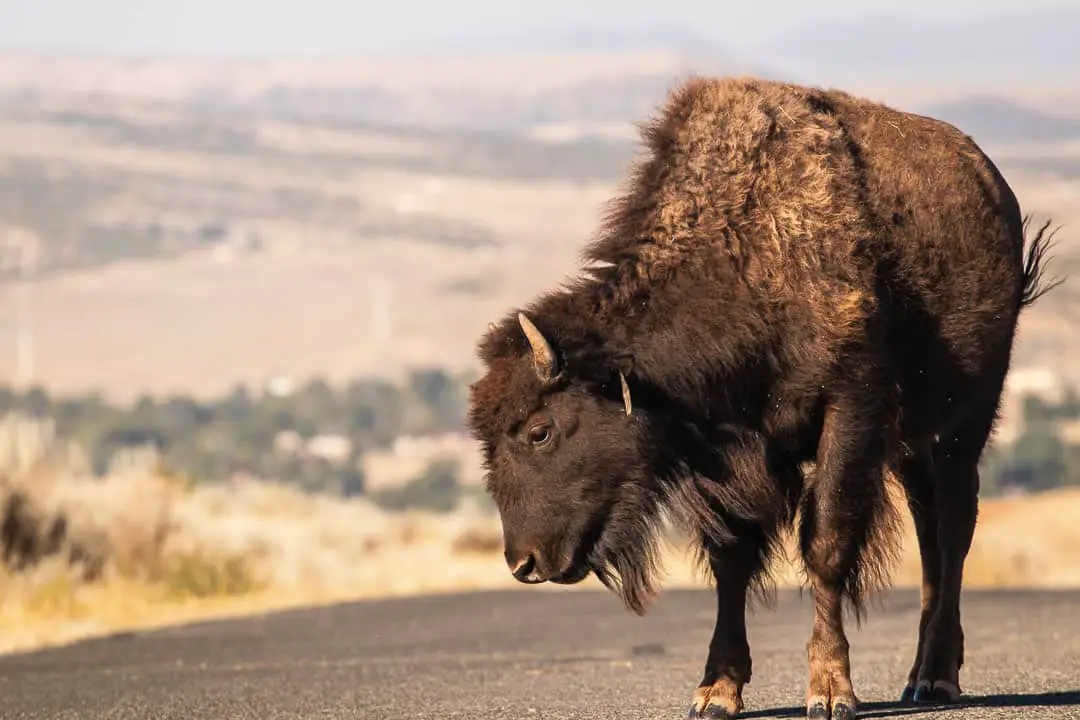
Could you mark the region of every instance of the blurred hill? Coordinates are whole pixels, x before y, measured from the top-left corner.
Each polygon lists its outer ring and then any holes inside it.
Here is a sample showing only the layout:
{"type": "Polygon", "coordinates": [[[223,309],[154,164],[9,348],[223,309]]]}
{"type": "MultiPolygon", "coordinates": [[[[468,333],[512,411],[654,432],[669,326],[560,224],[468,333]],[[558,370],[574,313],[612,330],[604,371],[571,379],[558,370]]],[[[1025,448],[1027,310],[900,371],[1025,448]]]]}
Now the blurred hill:
{"type": "Polygon", "coordinates": [[[975,95],[967,98],[930,104],[922,110],[926,114],[941,118],[963,129],[970,135],[988,143],[1050,142],[1065,142],[1080,139],[1080,116],[1069,116],[1040,111],[1000,96],[986,95],[975,95]]]}
{"type": "MultiPolygon", "coordinates": [[[[831,84],[829,67],[860,64],[874,79],[853,81],[853,88],[901,107],[951,120],[985,146],[1014,184],[1026,209],[1064,224],[1059,252],[1075,250],[1080,206],[1080,89],[1057,82],[1073,63],[1072,47],[1030,56],[1056,70],[959,92],[946,53],[957,28],[925,32],[911,23],[864,19],[794,32],[783,46],[721,47],[700,31],[671,26],[641,29],[547,28],[503,38],[475,38],[421,51],[349,56],[241,58],[143,57],[21,52],[0,53],[0,284],[27,275],[24,303],[0,302],[0,373],[19,378],[16,335],[23,332],[23,370],[56,392],[95,389],[130,399],[142,392],[224,394],[238,381],[258,386],[274,377],[323,377],[332,382],[372,374],[400,374],[417,365],[474,368],[474,341],[489,320],[576,270],[576,255],[638,150],[635,125],[656,110],[671,85],[690,74],[751,74],[831,84]],[[898,79],[885,70],[901,62],[912,32],[937,66],[898,79]],[[874,62],[854,63],[876,37],[883,45],[874,62]]],[[[1073,318],[1060,308],[1066,293],[1058,292],[1027,318],[1017,361],[1071,368],[1073,318]]],[[[979,66],[985,77],[1033,41],[1022,40],[1051,19],[1065,27],[1074,16],[1025,15],[1014,41],[984,40],[1001,51],[979,66]]],[[[971,33],[1003,33],[1001,21],[980,19],[971,33]]]]}
{"type": "Polygon", "coordinates": [[[1073,85],[1080,65],[1080,44],[1075,40],[1080,32],[1080,8],[1074,4],[1049,9],[1027,8],[998,13],[986,12],[949,21],[925,19],[901,12],[865,11],[842,18],[828,18],[798,26],[762,44],[743,51],[759,57],[768,57],[778,66],[797,70],[800,76],[827,75],[841,82],[855,80],[968,83],[989,86],[996,82],[1073,85]]]}
{"type": "Polygon", "coordinates": [[[335,119],[378,124],[470,127],[474,129],[517,128],[545,122],[631,122],[649,112],[673,80],[690,72],[725,73],[764,73],[760,68],[716,52],[690,53],[676,47],[596,49],[589,44],[565,51],[518,49],[510,52],[476,49],[424,53],[318,58],[289,57],[262,59],[126,58],[79,54],[65,55],[20,53],[0,55],[0,97],[25,99],[83,98],[172,103],[194,112],[221,111],[285,119],[335,119]]]}
{"type": "Polygon", "coordinates": [[[886,99],[926,105],[993,93],[1057,104],[1060,115],[1080,115],[1080,90],[1073,81],[1080,70],[1080,6],[979,13],[961,18],[933,20],[905,12],[870,10],[780,27],[761,41],[722,44],[704,28],[672,22],[640,26],[548,25],[505,34],[477,34],[380,53],[350,55],[245,57],[113,56],[90,53],[0,52],[0,97],[41,98],[73,97],[174,103],[193,111],[228,111],[276,118],[339,119],[376,124],[518,129],[542,123],[630,123],[651,111],[673,81],[688,74],[749,74],[815,84],[845,86],[886,99]]]}

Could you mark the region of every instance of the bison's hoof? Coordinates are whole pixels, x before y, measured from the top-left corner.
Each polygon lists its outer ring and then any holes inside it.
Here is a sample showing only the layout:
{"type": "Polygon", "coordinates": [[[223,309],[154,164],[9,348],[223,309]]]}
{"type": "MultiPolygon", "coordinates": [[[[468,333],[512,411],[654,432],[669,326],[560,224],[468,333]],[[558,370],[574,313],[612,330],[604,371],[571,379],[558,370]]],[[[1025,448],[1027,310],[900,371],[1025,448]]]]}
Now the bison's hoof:
{"type": "Polygon", "coordinates": [[[853,720],[857,717],[855,701],[836,700],[831,706],[823,700],[817,700],[808,704],[807,709],[807,720],[853,720]]]}
{"type": "Polygon", "coordinates": [[[711,686],[701,686],[695,690],[688,716],[691,720],[735,720],[743,708],[741,686],[727,679],[723,679],[711,686]]]}
{"type": "Polygon", "coordinates": [[[737,717],[737,713],[732,713],[723,707],[716,705],[710,704],[700,711],[696,705],[692,705],[689,711],[688,718],[691,720],[733,720],[737,717]]]}
{"type": "Polygon", "coordinates": [[[915,687],[911,685],[907,685],[902,693],[899,701],[902,706],[909,706],[913,704],[916,691],[915,687]]]}
{"type": "Polygon", "coordinates": [[[692,720],[733,720],[737,718],[742,706],[741,699],[731,700],[726,708],[719,697],[715,698],[702,697],[700,691],[695,696],[694,702],[689,709],[688,718],[692,720]]]}
{"type": "Polygon", "coordinates": [[[961,691],[954,683],[943,680],[934,681],[924,680],[919,682],[912,695],[911,703],[922,705],[947,705],[956,703],[960,699],[961,691]]]}

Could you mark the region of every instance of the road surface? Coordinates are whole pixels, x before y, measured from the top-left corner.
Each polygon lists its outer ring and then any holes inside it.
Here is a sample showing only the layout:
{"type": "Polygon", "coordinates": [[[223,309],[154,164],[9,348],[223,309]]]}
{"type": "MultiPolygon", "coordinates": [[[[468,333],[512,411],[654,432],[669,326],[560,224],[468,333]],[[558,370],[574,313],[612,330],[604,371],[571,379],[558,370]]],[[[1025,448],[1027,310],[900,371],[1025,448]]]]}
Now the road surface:
{"type": "MultiPolygon", "coordinates": [[[[0,718],[152,719],[161,718],[309,718],[522,720],[683,718],[700,673],[713,621],[712,591],[667,591],[652,612],[641,619],[623,610],[614,596],[592,591],[524,587],[513,591],[364,602],[86,641],[68,647],[0,658],[0,718]]],[[[909,591],[890,595],[851,636],[855,686],[864,703],[862,718],[1080,718],[1080,593],[969,592],[964,598],[968,666],[962,676],[968,707],[937,713],[895,707],[914,646],[918,597],[909,591]]],[[[810,627],[809,598],[784,591],[773,608],[757,610],[749,626],[755,676],[746,691],[747,718],[800,718],[805,676],[805,640],[810,627]]]]}

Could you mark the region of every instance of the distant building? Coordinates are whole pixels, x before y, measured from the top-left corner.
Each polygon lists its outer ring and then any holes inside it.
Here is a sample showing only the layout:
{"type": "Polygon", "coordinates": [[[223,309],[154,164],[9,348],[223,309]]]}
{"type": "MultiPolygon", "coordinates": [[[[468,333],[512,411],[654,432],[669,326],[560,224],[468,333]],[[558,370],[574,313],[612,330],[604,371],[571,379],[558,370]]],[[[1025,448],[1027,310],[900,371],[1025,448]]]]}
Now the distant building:
{"type": "Polygon", "coordinates": [[[30,229],[20,226],[8,226],[0,225],[0,271],[17,273],[21,267],[28,269],[37,268],[43,260],[43,247],[39,236],[30,229]]]}
{"type": "Polygon", "coordinates": [[[109,460],[107,474],[115,476],[130,474],[137,475],[152,471],[160,467],[162,456],[159,448],[153,443],[126,446],[115,451],[109,460]]]}
{"type": "Polygon", "coordinates": [[[275,436],[274,443],[275,450],[286,454],[299,454],[303,448],[304,444],[303,438],[296,431],[290,430],[285,430],[280,432],[275,436]]]}
{"type": "Polygon", "coordinates": [[[311,438],[306,444],[306,452],[310,455],[320,457],[331,462],[340,463],[347,461],[353,450],[353,443],[349,438],[342,435],[332,434],[320,434],[311,438]]]}
{"type": "Polygon", "coordinates": [[[42,419],[32,418],[17,412],[12,412],[0,418],[0,472],[20,472],[28,470],[46,458],[55,441],[55,422],[52,418],[42,419]]]}
{"type": "Polygon", "coordinates": [[[1067,445],[1080,445],[1080,420],[1072,420],[1061,423],[1058,427],[1058,433],[1061,440],[1067,445]]]}
{"type": "Polygon", "coordinates": [[[346,462],[352,454],[354,447],[352,440],[344,435],[329,433],[318,434],[306,441],[296,431],[290,430],[279,431],[274,440],[274,447],[277,452],[300,456],[318,457],[334,463],[342,464],[346,462]]]}
{"type": "Polygon", "coordinates": [[[1017,396],[1028,395],[1035,395],[1049,402],[1059,402],[1063,399],[1068,385],[1062,375],[1051,368],[1044,366],[1030,366],[1011,370],[1006,379],[1004,394],[1017,396]]]}
{"type": "Polygon", "coordinates": [[[226,264],[241,256],[258,252],[261,248],[262,244],[261,238],[256,231],[239,228],[230,228],[224,231],[223,235],[214,246],[212,252],[215,261],[222,264],[226,264]]]}
{"type": "Polygon", "coordinates": [[[277,376],[266,382],[266,393],[274,397],[287,397],[292,395],[296,389],[296,383],[291,377],[285,376],[277,376]]]}

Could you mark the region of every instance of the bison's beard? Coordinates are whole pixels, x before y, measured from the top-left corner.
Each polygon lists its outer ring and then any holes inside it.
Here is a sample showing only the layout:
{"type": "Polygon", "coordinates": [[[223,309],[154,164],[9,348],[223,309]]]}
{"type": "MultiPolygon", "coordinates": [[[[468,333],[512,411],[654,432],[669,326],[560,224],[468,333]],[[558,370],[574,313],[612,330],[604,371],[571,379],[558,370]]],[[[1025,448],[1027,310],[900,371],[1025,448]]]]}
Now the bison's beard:
{"type": "Polygon", "coordinates": [[[659,567],[659,531],[660,521],[658,507],[654,503],[625,501],[615,507],[603,523],[589,556],[588,562],[599,581],[609,590],[620,596],[626,607],[639,615],[645,614],[658,591],[657,578],[659,567]]]}

